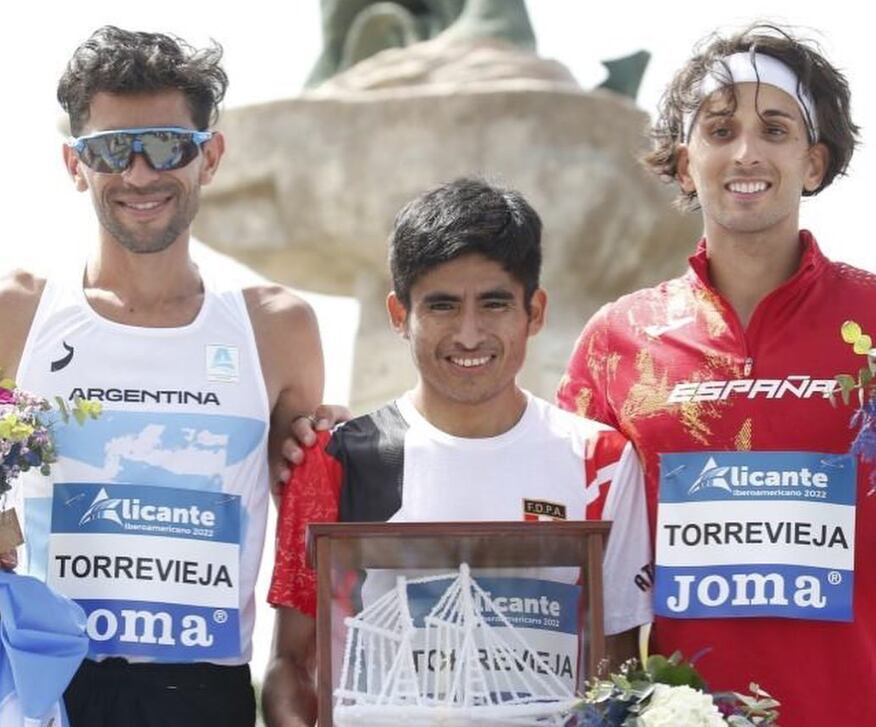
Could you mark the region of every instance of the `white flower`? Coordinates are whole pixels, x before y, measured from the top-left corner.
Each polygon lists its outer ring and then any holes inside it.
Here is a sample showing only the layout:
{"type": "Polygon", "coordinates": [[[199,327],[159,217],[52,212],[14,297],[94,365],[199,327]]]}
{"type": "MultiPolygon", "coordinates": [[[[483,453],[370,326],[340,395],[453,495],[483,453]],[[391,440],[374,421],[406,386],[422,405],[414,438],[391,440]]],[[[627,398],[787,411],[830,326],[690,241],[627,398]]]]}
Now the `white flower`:
{"type": "Polygon", "coordinates": [[[726,723],[710,696],[685,685],[672,687],[664,684],[657,684],[648,705],[641,713],[640,720],[647,727],[726,727],[726,723]]]}

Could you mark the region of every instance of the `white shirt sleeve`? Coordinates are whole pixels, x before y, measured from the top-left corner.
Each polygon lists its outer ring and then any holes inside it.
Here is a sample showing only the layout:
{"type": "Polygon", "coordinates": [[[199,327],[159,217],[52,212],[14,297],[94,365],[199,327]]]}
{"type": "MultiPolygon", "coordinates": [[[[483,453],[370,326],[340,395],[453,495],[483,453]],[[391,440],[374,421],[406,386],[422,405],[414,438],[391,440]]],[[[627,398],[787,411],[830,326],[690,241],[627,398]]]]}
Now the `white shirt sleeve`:
{"type": "Polygon", "coordinates": [[[652,621],[651,580],[648,574],[651,559],[651,541],[648,526],[643,473],[638,457],[629,441],[624,448],[612,478],[603,511],[603,519],[613,521],[603,560],[604,612],[605,634],[616,634],[652,621]]]}

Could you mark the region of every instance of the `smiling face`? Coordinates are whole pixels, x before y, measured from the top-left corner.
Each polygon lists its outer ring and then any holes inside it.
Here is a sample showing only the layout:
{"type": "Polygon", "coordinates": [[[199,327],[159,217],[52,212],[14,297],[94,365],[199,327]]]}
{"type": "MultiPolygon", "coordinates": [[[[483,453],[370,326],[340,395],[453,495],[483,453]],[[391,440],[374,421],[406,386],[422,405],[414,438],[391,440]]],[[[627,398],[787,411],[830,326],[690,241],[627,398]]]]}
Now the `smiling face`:
{"type": "Polygon", "coordinates": [[[524,287],[498,263],[473,252],[437,266],[418,278],[411,289],[411,302],[409,311],[393,293],[388,297],[388,307],[393,327],[409,341],[420,379],[417,396],[427,409],[455,412],[460,417],[468,417],[472,405],[491,407],[498,417],[519,415],[520,393],[514,381],[524,362],[527,338],[539,331],[543,323],[546,300],[544,292],[539,289],[533,294],[528,311],[524,302],[524,287]]]}
{"type": "Polygon", "coordinates": [[[778,88],[765,84],[742,83],[735,86],[736,106],[723,91],[716,91],[703,104],[697,116],[689,144],[679,149],[678,178],[684,192],[696,192],[702,211],[707,239],[722,234],[774,233],[778,235],[797,235],[800,199],[803,191],[816,189],[821,182],[827,162],[827,149],[821,144],[810,145],[801,111],[795,100],[778,88]]]}
{"type": "MultiPolygon", "coordinates": [[[[178,240],[186,237],[199,206],[200,186],[211,180],[223,151],[222,135],[217,134],[202,145],[200,154],[182,169],[160,172],[152,169],[141,154],[135,154],[131,166],[121,174],[104,174],[96,172],[81,163],[73,150],[65,146],[64,155],[68,170],[80,191],[89,190],[103,233],[130,252],[144,254],[161,252],[178,240]]],[[[83,135],[98,131],[160,126],[169,127],[195,128],[185,96],[178,89],[154,93],[121,95],[102,92],[96,94],[92,100],[83,135]]]]}

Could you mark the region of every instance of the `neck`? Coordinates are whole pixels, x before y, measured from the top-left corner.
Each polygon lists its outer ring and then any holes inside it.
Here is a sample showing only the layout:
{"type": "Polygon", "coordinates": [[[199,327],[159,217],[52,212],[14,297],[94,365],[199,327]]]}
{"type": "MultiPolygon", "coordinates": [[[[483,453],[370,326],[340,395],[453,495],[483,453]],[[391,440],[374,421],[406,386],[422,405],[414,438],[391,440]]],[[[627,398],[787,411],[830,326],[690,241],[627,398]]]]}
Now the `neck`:
{"type": "Polygon", "coordinates": [[[793,231],[787,231],[777,236],[775,231],[755,233],[729,233],[725,230],[706,230],[706,243],[710,277],[713,285],[735,310],[743,326],[747,326],[759,302],[767,295],[793,276],[799,267],[801,251],[796,220],[793,231]]]}
{"type": "Polygon", "coordinates": [[[516,425],[525,410],[527,402],[525,393],[515,385],[489,400],[470,403],[451,401],[432,391],[420,381],[412,393],[412,402],[421,415],[431,424],[442,431],[453,436],[467,438],[486,438],[498,436],[508,431],[516,425]]]}
{"type": "Polygon", "coordinates": [[[121,323],[159,327],[184,325],[194,320],[203,300],[203,284],[197,267],[190,258],[187,239],[177,241],[161,252],[146,254],[133,253],[119,245],[115,240],[102,240],[97,253],[87,263],[84,280],[84,288],[90,304],[100,315],[121,323]]]}

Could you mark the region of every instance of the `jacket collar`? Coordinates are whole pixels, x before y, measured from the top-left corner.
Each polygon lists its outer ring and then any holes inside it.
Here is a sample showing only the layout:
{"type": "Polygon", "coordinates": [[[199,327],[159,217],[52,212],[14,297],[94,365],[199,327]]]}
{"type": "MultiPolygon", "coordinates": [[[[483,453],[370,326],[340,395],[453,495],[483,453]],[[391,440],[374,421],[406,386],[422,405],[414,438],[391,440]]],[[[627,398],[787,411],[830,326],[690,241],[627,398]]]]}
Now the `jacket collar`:
{"type": "MultiPolygon", "coordinates": [[[[828,261],[821,251],[816,240],[809,230],[800,230],[799,237],[802,252],[799,266],[795,274],[779,287],[796,287],[805,285],[812,281],[821,271],[828,261]]],[[[695,253],[688,258],[690,269],[688,275],[710,290],[714,290],[714,286],[710,278],[706,242],[706,238],[700,238],[695,253]]]]}

